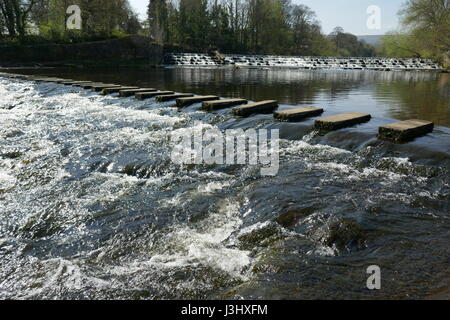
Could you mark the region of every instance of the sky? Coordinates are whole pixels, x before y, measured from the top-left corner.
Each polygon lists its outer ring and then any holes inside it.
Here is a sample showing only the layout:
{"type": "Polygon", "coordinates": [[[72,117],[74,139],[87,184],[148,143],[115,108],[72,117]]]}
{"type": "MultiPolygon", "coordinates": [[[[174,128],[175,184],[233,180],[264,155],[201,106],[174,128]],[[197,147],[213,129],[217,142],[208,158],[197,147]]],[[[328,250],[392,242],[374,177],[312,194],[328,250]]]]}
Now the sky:
{"type": "MultiPolygon", "coordinates": [[[[380,35],[397,28],[399,23],[397,14],[405,0],[293,0],[293,3],[302,4],[306,5],[316,12],[318,20],[320,21],[324,32],[328,34],[337,26],[342,27],[345,31],[358,35],[380,35]],[[367,20],[373,15],[367,13],[367,9],[371,6],[379,6],[379,26],[375,22],[370,29],[367,25],[367,20]]],[[[145,18],[148,0],[129,0],[132,6],[140,15],[142,19],[145,18]]],[[[378,19],[371,19],[371,21],[378,21],[378,19]]]]}

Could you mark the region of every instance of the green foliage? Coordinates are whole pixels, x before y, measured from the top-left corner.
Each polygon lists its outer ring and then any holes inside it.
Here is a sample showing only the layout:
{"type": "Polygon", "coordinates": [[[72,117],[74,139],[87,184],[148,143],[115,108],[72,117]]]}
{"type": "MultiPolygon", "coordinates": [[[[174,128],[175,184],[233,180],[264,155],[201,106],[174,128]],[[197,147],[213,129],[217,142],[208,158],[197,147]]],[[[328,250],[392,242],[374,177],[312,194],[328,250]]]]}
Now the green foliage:
{"type": "Polygon", "coordinates": [[[167,0],[150,0],[148,13],[150,30],[151,34],[157,42],[182,47],[188,50],[197,51],[206,51],[212,48],[218,48],[223,52],[265,54],[307,55],[353,55],[372,56],[375,52],[374,48],[361,42],[354,36],[347,33],[341,35],[348,40],[337,48],[332,38],[326,37],[322,32],[314,12],[306,6],[294,4],[289,0],[180,0],[177,7],[174,2],[167,0]]]}
{"type": "Polygon", "coordinates": [[[0,39],[4,29],[12,30],[9,34],[14,40],[19,35],[22,43],[29,41],[32,28],[39,30],[39,36],[34,36],[32,41],[63,43],[69,43],[120,38],[129,34],[139,34],[150,35],[157,43],[182,48],[186,50],[206,52],[214,47],[225,53],[242,53],[296,55],[371,56],[374,52],[373,48],[361,42],[354,36],[343,31],[329,36],[324,35],[313,11],[306,6],[295,4],[290,0],[149,0],[148,11],[148,21],[144,24],[140,22],[136,14],[131,9],[127,0],[0,0],[0,6],[10,9],[11,4],[21,2],[23,8],[28,8],[24,26],[11,26],[10,16],[0,13],[0,39]],[[68,30],[66,26],[66,7],[76,4],[81,8],[82,30],[68,30]]]}
{"type": "Polygon", "coordinates": [[[337,26],[329,36],[329,38],[333,43],[339,56],[374,56],[376,52],[375,48],[361,41],[353,34],[345,33],[343,29],[337,26]]]}
{"type": "Polygon", "coordinates": [[[12,39],[18,38],[23,43],[29,43],[33,29],[39,30],[39,36],[33,36],[34,41],[64,43],[99,40],[124,37],[128,34],[138,34],[142,27],[136,13],[133,12],[127,0],[5,0],[0,0],[0,37],[12,39]],[[66,23],[67,16],[66,11],[69,5],[77,5],[81,8],[82,30],[67,30],[66,23]]]}
{"type": "Polygon", "coordinates": [[[382,40],[382,47],[380,53],[392,57],[416,57],[431,58],[439,61],[449,68],[448,61],[450,54],[450,1],[446,0],[408,0],[399,13],[402,21],[402,30],[396,33],[394,32],[388,34],[382,40]]]}

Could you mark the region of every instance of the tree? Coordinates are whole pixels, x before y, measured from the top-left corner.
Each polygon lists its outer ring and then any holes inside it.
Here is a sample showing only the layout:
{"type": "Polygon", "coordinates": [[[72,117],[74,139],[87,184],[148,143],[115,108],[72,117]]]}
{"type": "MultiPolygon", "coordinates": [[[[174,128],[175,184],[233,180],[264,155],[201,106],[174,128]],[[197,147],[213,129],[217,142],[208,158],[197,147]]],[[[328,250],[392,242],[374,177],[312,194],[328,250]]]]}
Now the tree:
{"type": "Polygon", "coordinates": [[[9,36],[13,37],[19,35],[22,39],[26,34],[28,19],[31,11],[36,4],[38,0],[2,0],[0,3],[0,12],[2,16],[3,23],[4,23],[8,32],[9,36]]]}
{"type": "Polygon", "coordinates": [[[333,31],[329,36],[329,38],[334,44],[336,48],[337,55],[342,56],[374,56],[376,51],[375,48],[361,41],[354,35],[346,32],[340,27],[336,27],[333,31]]]}
{"type": "Polygon", "coordinates": [[[391,32],[382,39],[383,44],[381,52],[389,56],[399,56],[410,57],[408,56],[431,58],[438,60],[443,63],[447,62],[450,55],[450,0],[408,0],[399,13],[402,25],[400,32],[391,32]]]}
{"type": "MultiPolygon", "coordinates": [[[[292,31],[293,40],[293,44],[294,54],[298,54],[309,55],[313,53],[317,38],[321,33],[320,26],[316,20],[316,16],[314,12],[308,7],[303,5],[294,5],[290,7],[289,14],[289,19],[288,23],[292,31]]],[[[327,40],[322,38],[321,40],[325,41],[327,40]]]]}
{"type": "Polygon", "coordinates": [[[166,0],[150,0],[148,7],[148,16],[151,35],[158,43],[163,43],[167,40],[168,24],[168,16],[167,5],[166,0]]]}
{"type": "Polygon", "coordinates": [[[1,39],[4,35],[6,30],[6,25],[5,20],[3,14],[0,13],[0,37],[1,39]]]}

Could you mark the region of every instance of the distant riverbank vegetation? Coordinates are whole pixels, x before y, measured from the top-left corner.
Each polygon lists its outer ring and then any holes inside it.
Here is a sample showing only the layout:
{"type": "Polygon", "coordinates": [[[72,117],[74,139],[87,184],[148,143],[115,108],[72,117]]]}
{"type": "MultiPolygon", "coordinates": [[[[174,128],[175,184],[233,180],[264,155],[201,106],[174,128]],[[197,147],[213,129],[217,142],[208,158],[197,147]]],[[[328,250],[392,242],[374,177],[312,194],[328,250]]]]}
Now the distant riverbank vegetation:
{"type": "Polygon", "coordinates": [[[302,4],[295,4],[290,0],[149,0],[148,11],[148,18],[141,22],[127,0],[0,0],[0,45],[13,44],[17,45],[45,43],[74,43],[112,39],[135,34],[150,36],[154,42],[181,50],[195,52],[205,52],[213,48],[225,53],[330,56],[374,56],[432,58],[448,66],[450,27],[449,0],[407,0],[400,14],[402,28],[383,37],[380,46],[376,47],[359,40],[356,36],[346,32],[337,26],[330,35],[324,33],[314,11],[302,4]],[[68,7],[75,4],[81,8],[82,30],[69,30],[65,24],[69,16],[66,12],[68,7]]]}
{"type": "Polygon", "coordinates": [[[392,32],[383,37],[381,46],[378,52],[382,55],[390,57],[406,57],[431,58],[439,62],[446,67],[450,67],[450,0],[409,0],[404,4],[402,9],[399,13],[401,20],[401,27],[399,31],[392,32]]]}
{"type": "Polygon", "coordinates": [[[341,28],[337,27],[329,36],[324,34],[315,13],[305,5],[294,4],[289,0],[183,0],[175,1],[161,0],[150,0],[148,12],[151,33],[154,39],[161,43],[176,45],[196,51],[203,51],[212,46],[218,48],[223,52],[258,54],[338,56],[372,56],[376,53],[375,48],[361,41],[354,35],[347,33],[341,28]]]}
{"type": "Polygon", "coordinates": [[[0,43],[21,44],[56,43],[63,44],[114,39],[141,33],[143,29],[142,24],[137,15],[132,9],[127,0],[5,0],[0,0],[0,43]],[[81,10],[81,30],[68,30],[66,22],[70,15],[66,13],[70,5],[78,5],[81,10]]]}

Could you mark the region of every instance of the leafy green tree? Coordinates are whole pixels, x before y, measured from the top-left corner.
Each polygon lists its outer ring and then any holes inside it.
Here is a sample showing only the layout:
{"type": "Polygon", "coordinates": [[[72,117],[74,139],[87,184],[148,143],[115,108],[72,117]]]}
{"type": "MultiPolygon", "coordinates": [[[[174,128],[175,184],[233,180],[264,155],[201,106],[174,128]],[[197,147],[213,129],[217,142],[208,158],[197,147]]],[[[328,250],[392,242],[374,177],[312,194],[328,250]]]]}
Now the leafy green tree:
{"type": "Polygon", "coordinates": [[[402,25],[400,32],[392,32],[386,35],[382,40],[382,47],[380,53],[388,56],[401,57],[416,57],[433,58],[448,66],[450,53],[450,0],[408,0],[399,13],[402,25]]]}
{"type": "Polygon", "coordinates": [[[31,12],[33,8],[36,4],[38,0],[2,0],[0,3],[0,13],[2,17],[3,22],[8,32],[9,36],[13,37],[17,35],[22,38],[26,35],[28,20],[31,12]]]}

